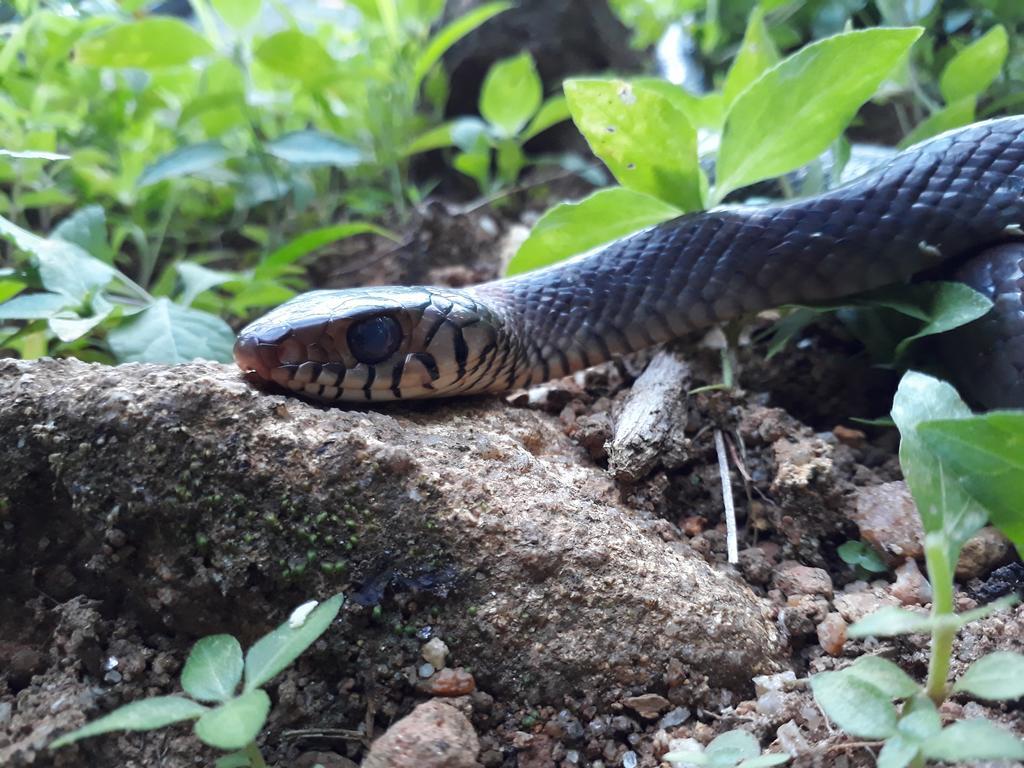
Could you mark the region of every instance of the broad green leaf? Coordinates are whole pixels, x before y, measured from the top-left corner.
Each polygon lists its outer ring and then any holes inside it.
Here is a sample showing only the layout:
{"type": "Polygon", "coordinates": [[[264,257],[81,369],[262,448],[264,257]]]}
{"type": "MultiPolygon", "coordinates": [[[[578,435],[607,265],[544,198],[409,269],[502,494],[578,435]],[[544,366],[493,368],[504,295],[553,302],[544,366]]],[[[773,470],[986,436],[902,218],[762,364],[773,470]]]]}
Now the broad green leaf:
{"type": "Polygon", "coordinates": [[[965,692],[986,700],[1010,700],[1024,697],[1024,655],[1008,651],[997,651],[978,659],[968,669],[956,682],[953,689],[956,692],[965,692]]]}
{"type": "Polygon", "coordinates": [[[208,711],[206,707],[189,699],[178,696],[161,696],[134,702],[123,706],[103,717],[57,739],[49,745],[51,749],[59,748],[84,738],[114,731],[142,731],[156,729],[173,723],[198,718],[208,711]]]}
{"type": "Polygon", "coordinates": [[[211,269],[195,262],[183,261],[174,265],[182,281],[182,291],[175,301],[183,306],[189,307],[202,292],[239,278],[237,273],[211,269]]]}
{"type": "Polygon", "coordinates": [[[237,751],[224,756],[217,759],[214,764],[214,768],[253,768],[248,754],[244,751],[237,751]]]}
{"type": "Polygon", "coordinates": [[[264,279],[280,275],[287,267],[317,249],[334,242],[357,235],[370,233],[399,242],[399,236],[388,230],[367,222],[349,222],[309,231],[301,235],[264,257],[255,269],[254,274],[256,278],[264,279]]]}
{"type": "Polygon", "coordinates": [[[315,130],[304,130],[286,134],[266,144],[265,148],[267,152],[289,163],[313,165],[328,165],[340,167],[352,167],[366,161],[361,150],[335,136],[315,130]]]}
{"type": "Polygon", "coordinates": [[[837,553],[843,561],[851,565],[860,567],[870,572],[877,573],[886,573],[889,569],[875,550],[863,542],[850,540],[837,548],[837,553]]]}
{"type": "Polygon", "coordinates": [[[917,683],[898,666],[894,663],[881,657],[865,655],[859,658],[849,667],[843,670],[844,673],[865,681],[880,690],[890,698],[896,698],[901,699],[910,697],[919,692],[921,686],[917,683]]]}
{"type": "Polygon", "coordinates": [[[986,314],[992,308],[992,302],[986,297],[963,283],[935,281],[906,286],[900,286],[900,290],[889,289],[873,292],[864,299],[872,305],[885,306],[921,320],[925,323],[916,333],[903,339],[896,347],[895,352],[897,357],[905,353],[910,344],[919,339],[948,331],[966,324],[986,314]]]}
{"type": "Polygon", "coordinates": [[[763,73],[779,61],[779,55],[764,20],[764,9],[756,5],[750,14],[742,44],[727,74],[722,90],[726,110],[731,105],[742,91],[763,73]]]}
{"type": "Polygon", "coordinates": [[[99,295],[92,300],[92,315],[83,317],[73,312],[62,312],[48,318],[48,326],[61,342],[68,343],[86,335],[102,322],[114,313],[116,306],[99,295]]]}
{"type": "Polygon", "coordinates": [[[877,760],[876,768],[906,768],[920,755],[921,745],[916,741],[898,733],[885,740],[877,760]]]}
{"type": "Polygon", "coordinates": [[[928,758],[950,762],[1005,759],[1016,760],[1024,760],[1024,743],[1016,736],[986,719],[956,721],[924,744],[923,752],[928,758]]]}
{"type": "Polygon", "coordinates": [[[510,138],[516,136],[527,124],[540,107],[543,97],[542,85],[532,57],[527,51],[516,56],[499,61],[490,68],[483,83],[479,106],[481,116],[494,127],[499,137],[510,138]]]}
{"type": "Polygon", "coordinates": [[[423,152],[449,147],[454,145],[453,131],[459,119],[452,121],[446,122],[429,129],[412,140],[403,151],[403,155],[407,156],[423,152]]]}
{"type": "Polygon", "coordinates": [[[203,637],[195,643],[187,659],[181,674],[181,683],[184,690],[198,701],[222,702],[232,697],[241,679],[244,663],[241,646],[233,636],[225,634],[203,637]]]}
{"type": "Polygon", "coordinates": [[[276,306],[293,297],[297,293],[273,280],[254,280],[238,281],[237,285],[233,283],[224,286],[235,294],[229,304],[229,308],[232,314],[239,316],[246,316],[255,308],[264,308],[276,306]]]}
{"type": "Polygon", "coordinates": [[[559,95],[550,98],[544,102],[525,129],[520,137],[521,141],[525,142],[558,123],[571,118],[567,102],[564,96],[559,95]]]}
{"type": "Polygon", "coordinates": [[[705,754],[712,758],[713,763],[726,762],[730,765],[734,765],[741,760],[759,756],[761,751],[759,743],[755,737],[747,731],[736,729],[721,734],[711,741],[705,749],[705,754]]]}
{"type": "Polygon", "coordinates": [[[875,28],[844,33],[812,43],[768,70],[739,95],[727,114],[716,170],[718,181],[715,198],[720,201],[730,192],[758,181],[782,175],[817,157],[840,135],[862,104],[870,98],[883,80],[903,58],[922,32],[920,28],[875,28]]]}
{"type": "Polygon", "coordinates": [[[933,619],[928,614],[921,614],[894,606],[885,606],[851,625],[847,631],[847,636],[851,638],[858,638],[871,636],[878,637],[887,637],[905,634],[926,633],[931,632],[934,625],[933,619]]]}
{"type": "Polygon", "coordinates": [[[491,155],[489,150],[483,149],[460,152],[454,159],[452,163],[455,169],[475,180],[482,193],[487,195],[491,190],[490,172],[491,164],[491,155]]]}
{"type": "Polygon", "coordinates": [[[417,88],[429,71],[454,44],[492,17],[512,7],[510,2],[494,2],[477,7],[454,20],[438,31],[430,40],[420,53],[413,66],[413,81],[417,88]]]}
{"type": "Polygon", "coordinates": [[[155,69],[186,64],[196,57],[212,53],[214,49],[208,40],[183,21],[174,17],[154,15],[143,19],[114,26],[82,39],[75,48],[75,60],[83,65],[122,68],[155,69]]]}
{"type": "Polygon", "coordinates": [[[696,127],[709,129],[709,131],[720,132],[725,116],[725,101],[721,92],[713,92],[698,96],[690,93],[680,86],[660,78],[642,77],[629,80],[635,85],[640,85],[656,91],[671,101],[674,106],[686,115],[691,124],[696,127]]]}
{"type": "Polygon", "coordinates": [[[918,432],[926,447],[936,455],[954,474],[959,487],[987,509],[991,521],[1011,539],[1020,551],[1024,551],[1024,513],[1020,502],[1024,497],[1024,411],[994,411],[970,417],[929,421],[919,425],[918,432]]]}
{"type": "Polygon", "coordinates": [[[211,0],[211,3],[218,14],[227,24],[237,30],[246,27],[259,15],[261,8],[261,0],[211,0]]]}
{"type": "Polygon", "coordinates": [[[998,612],[1015,606],[1020,600],[1016,594],[1010,594],[998,599],[970,610],[962,612],[955,617],[959,628],[965,626],[973,621],[977,621],[998,612]]]}
{"type": "Polygon", "coordinates": [[[223,362],[231,361],[235,334],[221,318],[204,312],[175,304],[165,297],[159,297],[155,302],[108,333],[107,340],[111,350],[119,362],[183,363],[202,358],[223,362]]]}
{"type": "Polygon", "coordinates": [[[266,683],[289,665],[326,631],[337,615],[345,598],[340,593],[320,604],[299,623],[290,619],[256,642],[247,652],[245,660],[245,691],[251,691],[266,683]]]}
{"type": "Polygon", "coordinates": [[[259,44],[255,51],[255,57],[262,64],[269,69],[306,85],[331,77],[336,68],[336,62],[317,39],[297,29],[293,28],[276,33],[259,44]]]}
{"type": "Polygon", "coordinates": [[[75,244],[91,255],[107,263],[112,263],[113,257],[108,241],[105,213],[102,206],[94,204],[81,208],[63,220],[52,232],[52,238],[75,244]]]}
{"type": "Polygon", "coordinates": [[[819,673],[811,677],[811,686],[816,701],[825,714],[849,735],[867,739],[885,739],[896,733],[897,713],[887,695],[874,686],[845,672],[846,671],[819,673]]]}
{"type": "Polygon", "coordinates": [[[906,148],[949,130],[966,125],[974,121],[976,110],[976,99],[972,96],[968,96],[949,104],[945,107],[935,112],[916,126],[906,137],[899,142],[899,148],[906,148]]]}
{"type": "Polygon", "coordinates": [[[26,283],[20,280],[14,279],[0,279],[0,303],[7,301],[17,295],[27,287],[26,283]]]}
{"type": "Polygon", "coordinates": [[[580,254],[629,234],[679,215],[680,210],[652,196],[619,187],[613,187],[597,191],[578,203],[561,203],[548,210],[537,222],[508,265],[507,274],[513,275],[551,265],[571,256],[580,254]]]}
{"type": "Polygon", "coordinates": [[[898,725],[898,732],[907,738],[918,742],[922,742],[935,736],[942,729],[942,720],[934,704],[922,690],[904,705],[898,725]]]}
{"type": "Polygon", "coordinates": [[[229,157],[229,151],[217,142],[205,142],[182,147],[165,154],[147,166],[138,179],[138,186],[144,187],[158,182],[191,174],[211,168],[220,164],[229,157]]]}
{"type": "Polygon", "coordinates": [[[194,726],[195,735],[207,745],[224,750],[235,750],[243,748],[257,737],[265,722],[270,708],[270,699],[266,692],[260,689],[255,689],[229,700],[202,715],[194,726]]]}
{"type": "Polygon", "coordinates": [[[955,102],[966,97],[973,97],[982,94],[998,76],[1007,58],[1009,48],[1007,31],[1001,24],[997,24],[985,34],[962,49],[947,63],[940,77],[939,86],[942,94],[947,103],[955,102]]]}
{"type": "Polygon", "coordinates": [[[684,765],[703,766],[707,766],[711,765],[711,761],[710,757],[701,752],[682,751],[665,753],[662,759],[671,763],[680,763],[684,765]]]}
{"type": "Polygon", "coordinates": [[[18,320],[47,319],[64,309],[75,304],[75,300],[63,293],[40,292],[20,295],[0,304],[0,321],[7,320],[18,320]]]}
{"type": "Polygon", "coordinates": [[[640,83],[631,83],[620,80],[570,79],[563,86],[574,121],[590,146],[624,187],[656,197],[685,211],[702,209],[701,173],[697,158],[696,131],[684,113],[659,90],[640,83]]]}
{"type": "Polygon", "coordinates": [[[949,464],[935,455],[924,442],[918,430],[920,422],[939,419],[964,418],[973,415],[950,384],[920,373],[909,370],[901,380],[893,403],[892,416],[901,434],[899,457],[902,471],[916,503],[926,534],[942,537],[942,547],[950,567],[956,563],[959,551],[965,542],[985,524],[987,516],[986,510],[965,492],[949,464]]]}

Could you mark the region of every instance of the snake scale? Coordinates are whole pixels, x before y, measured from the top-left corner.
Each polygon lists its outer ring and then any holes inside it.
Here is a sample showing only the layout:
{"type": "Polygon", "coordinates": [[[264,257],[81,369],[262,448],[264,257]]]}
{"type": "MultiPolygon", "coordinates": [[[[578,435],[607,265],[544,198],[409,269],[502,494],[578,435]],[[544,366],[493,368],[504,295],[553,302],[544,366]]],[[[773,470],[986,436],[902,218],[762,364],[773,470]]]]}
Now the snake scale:
{"type": "Polygon", "coordinates": [[[993,300],[994,309],[946,342],[962,388],[985,407],[1024,406],[1024,115],[972,124],[916,145],[866,175],[820,195],[761,207],[737,206],[684,215],[616,241],[599,250],[541,270],[464,289],[437,287],[380,287],[313,291],[296,297],[242,329],[234,349],[237,365],[258,379],[317,401],[373,401],[502,392],[564,375],[707,326],[780,305],[829,301],[908,280],[923,273],[964,281],[993,300]]]}

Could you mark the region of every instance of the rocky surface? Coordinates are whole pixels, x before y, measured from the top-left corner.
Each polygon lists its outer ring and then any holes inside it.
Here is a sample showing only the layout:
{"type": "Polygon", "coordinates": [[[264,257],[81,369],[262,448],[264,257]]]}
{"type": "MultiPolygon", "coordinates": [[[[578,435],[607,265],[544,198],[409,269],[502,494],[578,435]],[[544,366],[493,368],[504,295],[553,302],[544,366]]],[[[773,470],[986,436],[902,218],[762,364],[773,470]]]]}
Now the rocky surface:
{"type": "MultiPolygon", "coordinates": [[[[98,616],[92,636],[79,636],[72,648],[49,647],[48,635],[68,601],[91,599],[102,617],[127,617],[142,638],[171,633],[184,640],[227,630],[249,643],[304,599],[342,591],[351,596],[341,626],[325,638],[334,660],[321,675],[339,679],[389,661],[395,634],[442,634],[452,668],[472,664],[469,680],[490,693],[529,703],[587,694],[599,709],[630,696],[658,693],[675,705],[696,705],[721,690],[745,691],[753,674],[776,671],[786,649],[768,604],[741,582],[719,573],[677,541],[668,541],[639,524],[607,475],[564,435],[556,418],[489,399],[452,404],[406,405],[381,411],[329,409],[255,391],[228,365],[106,367],[73,361],[18,362],[0,360],[0,465],[0,510],[5,533],[0,551],[3,612],[14,616],[28,600],[47,595],[35,629],[5,621],[0,643],[40,649],[43,662],[23,661],[22,682],[45,670],[51,685],[72,686],[60,723],[15,718],[0,735],[0,755],[20,765],[41,743],[39,728],[65,729],[117,704],[117,685],[103,676],[112,641],[98,616]],[[100,690],[82,683],[104,679],[100,690]]],[[[33,698],[46,699],[45,686],[29,685],[19,693],[18,710],[31,711],[33,698]]],[[[285,701],[322,694],[284,687],[285,701]]],[[[148,647],[136,679],[155,662],[148,647]]]]}

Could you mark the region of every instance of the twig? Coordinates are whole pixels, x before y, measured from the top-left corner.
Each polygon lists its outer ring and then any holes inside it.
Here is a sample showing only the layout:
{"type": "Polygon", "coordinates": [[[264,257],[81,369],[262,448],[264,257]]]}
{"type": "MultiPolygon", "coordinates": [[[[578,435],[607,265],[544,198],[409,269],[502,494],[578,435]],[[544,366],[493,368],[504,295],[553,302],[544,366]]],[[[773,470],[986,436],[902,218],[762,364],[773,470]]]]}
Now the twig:
{"type": "Polygon", "coordinates": [[[734,564],[738,562],[738,552],[737,531],[734,502],[732,492],[727,454],[721,429],[716,429],[714,433],[715,444],[718,460],[722,490],[727,532],[727,561],[734,564]]]}

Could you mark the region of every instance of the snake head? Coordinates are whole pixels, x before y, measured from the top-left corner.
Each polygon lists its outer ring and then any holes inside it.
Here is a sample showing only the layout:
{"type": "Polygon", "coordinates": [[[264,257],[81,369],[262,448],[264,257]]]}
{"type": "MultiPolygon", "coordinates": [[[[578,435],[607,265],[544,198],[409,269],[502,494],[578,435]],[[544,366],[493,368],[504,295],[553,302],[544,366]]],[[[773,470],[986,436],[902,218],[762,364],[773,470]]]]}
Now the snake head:
{"type": "Polygon", "coordinates": [[[240,333],[233,350],[237,365],[253,378],[319,401],[377,401],[450,395],[469,390],[480,392],[483,373],[495,372],[499,323],[491,311],[477,303],[470,292],[439,288],[382,287],[315,291],[297,296],[245,327],[240,333]]]}

